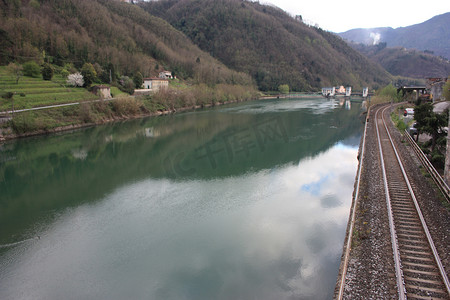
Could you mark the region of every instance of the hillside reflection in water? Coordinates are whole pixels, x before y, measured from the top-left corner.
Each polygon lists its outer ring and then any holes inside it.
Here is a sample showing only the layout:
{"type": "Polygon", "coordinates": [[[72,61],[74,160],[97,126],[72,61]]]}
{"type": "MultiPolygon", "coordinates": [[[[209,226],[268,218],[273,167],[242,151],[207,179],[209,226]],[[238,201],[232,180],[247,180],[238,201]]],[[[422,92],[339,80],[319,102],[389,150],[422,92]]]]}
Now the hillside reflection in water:
{"type": "Polygon", "coordinates": [[[357,164],[357,150],[362,127],[358,102],[347,109],[327,100],[273,100],[241,104],[161,118],[139,120],[85,130],[66,135],[30,139],[4,145],[2,149],[1,180],[2,203],[0,234],[1,243],[6,244],[39,235],[41,239],[34,239],[12,247],[0,248],[0,299],[23,297],[40,299],[93,297],[99,299],[232,299],[236,298],[279,299],[326,299],[331,297],[334,288],[349,210],[357,164]]]}

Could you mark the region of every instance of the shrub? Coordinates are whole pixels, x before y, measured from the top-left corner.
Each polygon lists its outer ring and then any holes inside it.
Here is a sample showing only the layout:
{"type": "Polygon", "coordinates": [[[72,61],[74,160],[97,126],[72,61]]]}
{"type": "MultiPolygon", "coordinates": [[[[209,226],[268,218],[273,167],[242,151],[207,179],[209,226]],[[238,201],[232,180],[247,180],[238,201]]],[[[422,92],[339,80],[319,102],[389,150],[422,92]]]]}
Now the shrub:
{"type": "Polygon", "coordinates": [[[67,79],[70,74],[68,70],[64,69],[60,71],[62,72],[60,73],[63,78],[66,79],[67,79]]]}
{"type": "Polygon", "coordinates": [[[377,96],[385,97],[389,98],[389,101],[393,100],[395,102],[400,102],[402,99],[401,95],[397,93],[397,89],[391,84],[390,84],[379,91],[378,90],[377,96]]]}
{"type": "Polygon", "coordinates": [[[20,113],[15,116],[11,121],[14,132],[21,134],[28,132],[34,131],[38,129],[36,124],[35,119],[31,114],[32,113],[20,113]]]}
{"type": "Polygon", "coordinates": [[[119,81],[119,89],[122,91],[127,93],[131,95],[132,94],[134,93],[135,85],[134,81],[130,78],[127,76],[122,76],[119,81]]]}
{"type": "Polygon", "coordinates": [[[92,112],[91,107],[88,103],[81,103],[79,113],[79,115],[81,119],[84,123],[90,123],[94,121],[94,117],[92,112]]]}
{"type": "Polygon", "coordinates": [[[44,80],[48,80],[48,81],[52,79],[54,73],[54,69],[53,68],[50,64],[46,63],[43,65],[42,72],[42,76],[44,80]]]}
{"type": "Polygon", "coordinates": [[[116,100],[112,102],[113,109],[117,114],[124,115],[135,115],[139,113],[140,111],[141,103],[133,98],[131,97],[121,97],[116,100]]]}
{"type": "Polygon", "coordinates": [[[39,77],[41,73],[41,69],[39,65],[34,61],[30,61],[23,64],[23,74],[26,76],[38,78],[39,77]]]}
{"type": "Polygon", "coordinates": [[[92,83],[96,81],[97,74],[95,70],[93,65],[89,63],[85,63],[82,68],[81,71],[84,81],[84,85],[87,87],[89,87],[92,83]]]}
{"type": "Polygon", "coordinates": [[[289,86],[290,85],[284,84],[282,86],[281,84],[278,88],[279,92],[283,94],[288,94],[290,89],[289,86]]]}
{"type": "Polygon", "coordinates": [[[64,69],[68,71],[70,75],[71,74],[79,72],[78,71],[74,66],[72,63],[69,63],[64,65],[64,69]]]}
{"type": "Polygon", "coordinates": [[[391,117],[392,120],[396,126],[399,130],[399,131],[404,132],[404,131],[407,127],[407,126],[402,118],[399,117],[398,113],[394,112],[392,112],[391,117]]]}
{"type": "Polygon", "coordinates": [[[14,95],[14,93],[12,92],[6,92],[2,94],[1,97],[5,99],[12,99],[12,98],[14,95]]]}

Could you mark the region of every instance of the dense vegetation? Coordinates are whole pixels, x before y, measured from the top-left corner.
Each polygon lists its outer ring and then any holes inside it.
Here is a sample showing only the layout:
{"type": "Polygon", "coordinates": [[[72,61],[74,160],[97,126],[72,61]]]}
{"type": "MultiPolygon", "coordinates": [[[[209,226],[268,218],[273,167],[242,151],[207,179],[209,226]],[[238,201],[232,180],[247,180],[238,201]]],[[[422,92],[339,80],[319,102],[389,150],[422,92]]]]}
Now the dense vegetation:
{"type": "MultiPolygon", "coordinates": [[[[87,101],[77,105],[42,110],[23,112],[14,114],[12,119],[6,123],[0,124],[0,135],[9,136],[50,132],[57,128],[64,127],[70,128],[87,125],[100,124],[114,120],[121,120],[130,118],[157,115],[164,113],[175,112],[181,109],[188,109],[219,105],[228,102],[246,101],[258,98],[258,92],[247,87],[225,84],[218,84],[213,88],[205,84],[196,85],[188,87],[182,84],[178,84],[167,90],[162,90],[152,95],[132,97],[122,93],[113,101],[87,101]]],[[[5,102],[1,104],[10,109],[10,102],[5,102]]],[[[77,89],[94,96],[83,89],[77,89]]],[[[71,93],[64,94],[70,97],[71,93]]]]}
{"type": "Polygon", "coordinates": [[[233,71],[196,47],[189,39],[166,22],[147,13],[137,6],[110,0],[5,0],[0,2],[0,65],[6,65],[10,62],[24,63],[30,61],[34,61],[41,65],[44,61],[61,66],[71,62],[75,68],[80,69],[85,63],[98,64],[98,75],[104,82],[109,81],[110,73],[113,80],[117,79],[121,74],[131,77],[139,71],[144,77],[157,75],[160,70],[169,69],[179,78],[198,83],[214,84],[219,83],[251,85],[253,80],[247,75],[233,71]]]}
{"type": "Polygon", "coordinates": [[[294,91],[316,90],[323,86],[334,85],[349,85],[357,89],[363,86],[379,87],[388,83],[390,78],[384,70],[350,47],[345,42],[335,35],[317,28],[308,26],[290,16],[280,9],[255,2],[236,0],[220,0],[216,1],[206,0],[163,0],[141,4],[150,13],[163,18],[184,33],[204,51],[217,58],[232,69],[251,74],[261,90],[277,90],[280,85],[287,84],[294,91]]]}
{"type": "Polygon", "coordinates": [[[426,102],[419,105],[415,106],[414,110],[415,128],[417,128],[418,134],[425,133],[431,137],[428,141],[420,143],[419,144],[423,151],[427,154],[429,159],[437,169],[444,169],[447,139],[448,121],[449,116],[447,109],[442,113],[437,113],[433,111],[433,104],[426,102]]]}
{"type": "Polygon", "coordinates": [[[444,58],[435,56],[421,51],[396,47],[387,48],[384,42],[377,45],[370,46],[363,44],[351,44],[351,46],[382,66],[392,75],[421,79],[431,77],[437,77],[446,78],[450,73],[450,61],[444,58]]]}

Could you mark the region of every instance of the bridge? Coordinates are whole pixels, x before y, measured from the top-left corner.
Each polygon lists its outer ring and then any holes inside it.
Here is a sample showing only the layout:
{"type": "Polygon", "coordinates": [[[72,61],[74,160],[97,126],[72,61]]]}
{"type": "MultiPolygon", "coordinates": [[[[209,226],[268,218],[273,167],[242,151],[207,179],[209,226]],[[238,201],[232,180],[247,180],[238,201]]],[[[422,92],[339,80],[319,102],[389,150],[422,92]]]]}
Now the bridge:
{"type": "MultiPolygon", "coordinates": [[[[290,92],[292,93],[278,95],[279,98],[312,98],[310,97],[319,98],[324,98],[324,97],[321,92],[317,92],[313,93],[309,92],[290,92]]],[[[362,98],[364,93],[362,91],[360,92],[352,92],[351,96],[346,97],[348,98],[356,97],[360,97],[362,98]]],[[[367,93],[368,96],[372,96],[375,94],[373,93],[367,93]]],[[[338,95],[337,97],[344,97],[344,95],[338,95]]]]}

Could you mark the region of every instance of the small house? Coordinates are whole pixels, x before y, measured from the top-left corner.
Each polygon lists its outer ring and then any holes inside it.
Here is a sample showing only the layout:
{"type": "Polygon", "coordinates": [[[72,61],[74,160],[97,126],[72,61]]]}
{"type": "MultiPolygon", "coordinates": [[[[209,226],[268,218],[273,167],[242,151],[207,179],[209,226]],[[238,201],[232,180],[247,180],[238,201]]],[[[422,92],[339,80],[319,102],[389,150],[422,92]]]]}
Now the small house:
{"type": "Polygon", "coordinates": [[[169,71],[163,71],[159,73],[159,78],[166,79],[173,79],[172,73],[169,71]]]}
{"type": "Polygon", "coordinates": [[[167,89],[169,85],[169,83],[168,79],[158,78],[144,78],[144,84],[143,82],[144,88],[145,89],[146,89],[154,91],[158,91],[162,89],[167,89]]]}
{"type": "MultiPolygon", "coordinates": [[[[426,87],[430,94],[432,100],[439,100],[443,98],[443,88],[447,80],[447,78],[427,78],[426,87]]],[[[450,100],[450,99],[444,99],[446,100],[450,100]]]]}
{"type": "Polygon", "coordinates": [[[97,95],[102,99],[110,99],[112,98],[109,86],[99,85],[93,87],[92,92],[97,95]]]}

